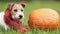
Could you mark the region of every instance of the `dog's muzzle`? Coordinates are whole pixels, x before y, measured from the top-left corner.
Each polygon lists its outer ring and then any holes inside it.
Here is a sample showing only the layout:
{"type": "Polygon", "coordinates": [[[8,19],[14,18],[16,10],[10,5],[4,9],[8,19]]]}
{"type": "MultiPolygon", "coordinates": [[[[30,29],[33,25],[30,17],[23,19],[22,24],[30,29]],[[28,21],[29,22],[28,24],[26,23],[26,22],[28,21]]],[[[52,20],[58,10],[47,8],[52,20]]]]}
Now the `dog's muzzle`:
{"type": "Polygon", "coordinates": [[[19,15],[19,19],[22,19],[23,16],[21,15],[19,15]]]}

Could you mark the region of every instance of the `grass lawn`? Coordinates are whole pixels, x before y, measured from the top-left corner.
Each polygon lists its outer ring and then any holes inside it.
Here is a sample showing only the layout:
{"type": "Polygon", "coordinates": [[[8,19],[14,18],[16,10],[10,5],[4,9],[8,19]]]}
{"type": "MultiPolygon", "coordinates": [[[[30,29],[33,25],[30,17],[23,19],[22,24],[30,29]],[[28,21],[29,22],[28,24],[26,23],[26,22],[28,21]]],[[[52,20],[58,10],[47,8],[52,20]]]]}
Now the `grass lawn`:
{"type": "MultiPolygon", "coordinates": [[[[43,8],[50,8],[56,10],[60,15],[60,2],[26,2],[27,6],[25,8],[25,12],[24,10],[25,17],[23,21],[23,25],[26,26],[28,25],[28,19],[30,12],[31,12],[36,9],[43,8]]],[[[49,31],[47,31],[35,29],[31,29],[30,32],[26,32],[23,34],[60,34],[60,29],[58,28],[57,30],[51,31],[47,30],[49,31]]],[[[0,34],[19,34],[19,33],[13,30],[9,31],[1,30],[2,29],[1,27],[0,31],[1,29],[0,34]]],[[[7,2],[0,2],[0,12],[5,11],[7,7],[7,2]]],[[[15,2],[18,3],[20,2],[15,2]]]]}

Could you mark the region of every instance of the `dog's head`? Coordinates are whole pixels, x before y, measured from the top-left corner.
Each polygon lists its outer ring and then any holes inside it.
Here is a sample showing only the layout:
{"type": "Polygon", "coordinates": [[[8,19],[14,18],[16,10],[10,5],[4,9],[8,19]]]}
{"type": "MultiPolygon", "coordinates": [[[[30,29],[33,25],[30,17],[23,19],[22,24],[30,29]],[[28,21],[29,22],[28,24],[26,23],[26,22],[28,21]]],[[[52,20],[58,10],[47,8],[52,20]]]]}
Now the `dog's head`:
{"type": "Polygon", "coordinates": [[[25,4],[24,3],[18,4],[11,3],[9,4],[8,5],[9,10],[12,10],[10,11],[12,19],[16,20],[20,20],[24,18],[24,12],[25,4]]]}

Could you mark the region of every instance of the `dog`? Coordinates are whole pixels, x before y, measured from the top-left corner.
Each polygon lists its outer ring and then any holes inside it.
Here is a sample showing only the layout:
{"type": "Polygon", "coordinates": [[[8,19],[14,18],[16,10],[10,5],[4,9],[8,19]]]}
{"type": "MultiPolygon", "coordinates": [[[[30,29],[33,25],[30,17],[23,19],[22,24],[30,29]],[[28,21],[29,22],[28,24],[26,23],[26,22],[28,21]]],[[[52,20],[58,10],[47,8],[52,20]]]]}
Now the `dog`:
{"type": "Polygon", "coordinates": [[[28,28],[24,28],[22,25],[22,20],[24,17],[24,12],[25,4],[24,3],[18,4],[11,3],[7,5],[9,6],[8,7],[5,12],[0,12],[0,25],[4,27],[5,30],[12,28],[17,31],[20,29],[22,32],[22,30],[26,31],[30,28],[26,27],[28,28]]]}

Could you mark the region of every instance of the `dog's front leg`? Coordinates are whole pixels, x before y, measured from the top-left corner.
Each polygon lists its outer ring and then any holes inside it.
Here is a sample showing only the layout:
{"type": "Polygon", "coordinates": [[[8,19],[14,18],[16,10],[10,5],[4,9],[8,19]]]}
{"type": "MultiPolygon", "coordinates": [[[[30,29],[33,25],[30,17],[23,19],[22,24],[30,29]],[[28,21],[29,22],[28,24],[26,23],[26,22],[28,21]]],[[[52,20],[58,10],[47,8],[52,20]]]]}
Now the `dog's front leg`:
{"type": "Polygon", "coordinates": [[[29,32],[30,30],[30,28],[28,27],[22,27],[24,26],[20,27],[20,33],[23,34],[25,32],[29,32]]]}
{"type": "Polygon", "coordinates": [[[6,30],[11,29],[6,25],[4,25],[5,30],[8,31],[6,30]]]}

